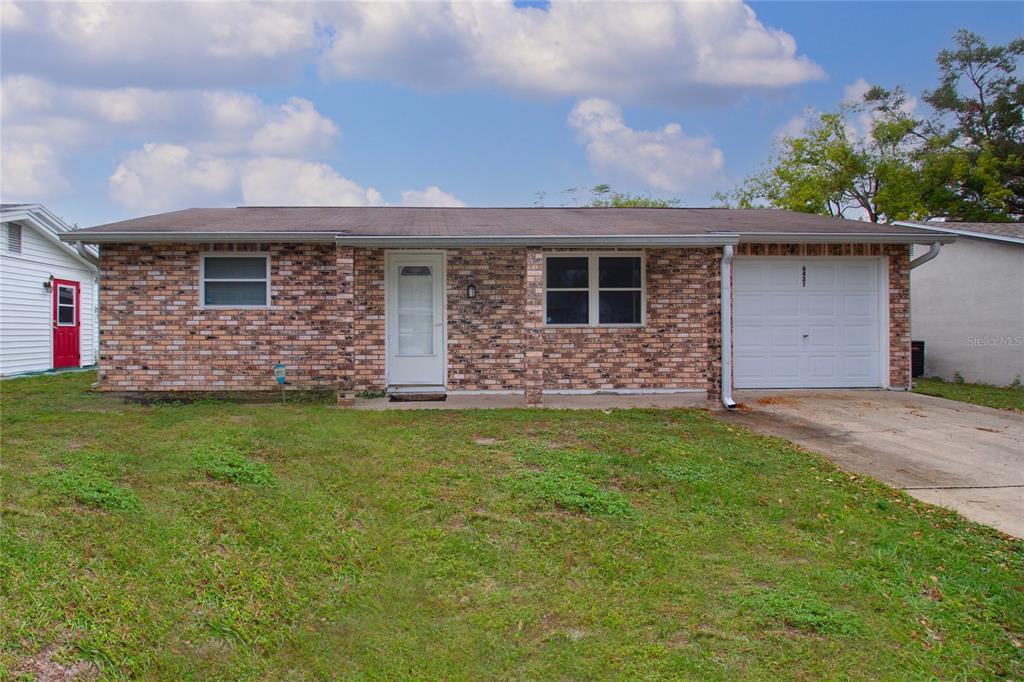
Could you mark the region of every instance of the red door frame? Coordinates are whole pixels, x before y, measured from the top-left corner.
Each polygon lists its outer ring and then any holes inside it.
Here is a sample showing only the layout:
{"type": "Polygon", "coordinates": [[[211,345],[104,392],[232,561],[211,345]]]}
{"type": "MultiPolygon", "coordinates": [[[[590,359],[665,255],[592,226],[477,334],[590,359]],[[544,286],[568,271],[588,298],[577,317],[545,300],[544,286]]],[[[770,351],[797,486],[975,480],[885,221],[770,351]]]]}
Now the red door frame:
{"type": "Polygon", "coordinates": [[[80,366],[81,319],[80,314],[80,283],[76,281],[58,279],[54,279],[52,287],[53,295],[52,315],[53,327],[53,365],[54,369],[80,366]],[[73,288],[75,293],[74,307],[75,311],[74,325],[63,325],[59,323],[58,309],[59,293],[61,287],[73,288]]]}

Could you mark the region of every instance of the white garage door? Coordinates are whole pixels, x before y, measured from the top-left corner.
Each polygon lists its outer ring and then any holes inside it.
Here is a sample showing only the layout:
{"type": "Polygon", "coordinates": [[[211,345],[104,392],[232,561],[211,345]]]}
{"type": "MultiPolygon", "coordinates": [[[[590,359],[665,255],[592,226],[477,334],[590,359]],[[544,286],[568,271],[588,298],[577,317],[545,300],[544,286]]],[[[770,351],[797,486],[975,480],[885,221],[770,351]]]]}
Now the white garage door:
{"type": "Polygon", "coordinates": [[[872,258],[737,258],[734,262],[734,383],[737,388],[792,388],[875,387],[882,385],[880,260],[872,258]]]}

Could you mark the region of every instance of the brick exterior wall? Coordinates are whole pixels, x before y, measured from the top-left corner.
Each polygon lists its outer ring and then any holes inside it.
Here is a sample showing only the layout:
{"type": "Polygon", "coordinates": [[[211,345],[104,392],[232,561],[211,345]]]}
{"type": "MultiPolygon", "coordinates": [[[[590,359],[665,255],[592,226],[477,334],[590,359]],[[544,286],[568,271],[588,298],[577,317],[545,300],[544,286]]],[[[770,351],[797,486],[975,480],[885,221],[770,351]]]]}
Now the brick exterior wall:
{"type": "Polygon", "coordinates": [[[286,364],[289,384],[302,388],[335,389],[344,345],[339,300],[339,284],[334,245],[302,244],[232,245],[169,244],[165,245],[110,244],[101,249],[100,284],[101,289],[99,378],[102,389],[117,391],[211,391],[274,390],[277,385],[271,368],[278,362],[286,364]],[[267,309],[204,309],[200,307],[200,253],[218,251],[251,251],[271,254],[271,307],[267,309]]]}
{"type": "MultiPolygon", "coordinates": [[[[385,388],[384,251],[317,244],[215,245],[110,245],[102,248],[100,384],[104,390],[131,392],[160,391],[243,391],[276,389],[271,366],[284,362],[291,387],[337,390],[340,404],[350,404],[355,392],[385,388]],[[271,308],[250,310],[202,309],[199,304],[199,254],[219,250],[259,251],[271,254],[271,308]]],[[[712,399],[721,391],[719,292],[720,249],[646,249],[646,325],[642,328],[548,328],[543,325],[543,249],[456,249],[447,255],[448,381],[450,390],[523,390],[528,404],[540,403],[544,389],[704,389],[712,399]],[[469,283],[477,285],[476,299],[465,296],[469,283]]],[[[909,247],[902,245],[739,245],[736,255],[813,256],[888,256],[889,281],[890,383],[895,387],[909,387],[909,247]]]]}
{"type": "Polygon", "coordinates": [[[709,251],[704,249],[647,249],[646,254],[646,322],[642,328],[560,328],[542,327],[544,362],[544,388],[550,390],[603,389],[705,389],[708,346],[707,331],[711,305],[707,296],[707,262],[709,251]]]}
{"type": "Polygon", "coordinates": [[[523,390],[527,341],[524,335],[527,328],[524,323],[529,314],[525,314],[527,269],[525,251],[520,249],[462,249],[448,251],[446,296],[448,315],[448,380],[450,386],[463,390],[523,390]],[[466,290],[471,283],[476,286],[476,298],[467,298],[466,290]]]}
{"type": "Polygon", "coordinates": [[[384,391],[385,359],[385,330],[384,251],[379,249],[355,249],[354,352],[354,391],[384,391]]]}

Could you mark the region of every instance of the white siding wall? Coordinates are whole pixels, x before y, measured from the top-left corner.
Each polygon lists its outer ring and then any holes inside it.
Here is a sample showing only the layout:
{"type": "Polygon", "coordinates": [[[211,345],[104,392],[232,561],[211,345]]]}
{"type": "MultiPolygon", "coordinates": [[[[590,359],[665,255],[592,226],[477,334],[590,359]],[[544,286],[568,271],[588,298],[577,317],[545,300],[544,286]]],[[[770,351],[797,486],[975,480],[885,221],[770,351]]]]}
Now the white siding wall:
{"type": "Polygon", "coordinates": [[[911,315],[912,339],[925,341],[925,375],[952,380],[957,372],[967,381],[1007,386],[1018,376],[1024,381],[1024,245],[961,237],[956,242],[942,247],[938,257],[911,271],[911,315]]]}
{"type": "Polygon", "coordinates": [[[6,224],[0,231],[0,374],[7,375],[23,372],[52,369],[52,293],[43,288],[43,282],[52,275],[56,278],[80,282],[80,313],[81,317],[80,342],[81,365],[95,365],[97,342],[97,296],[96,273],[83,263],[29,225],[22,223],[22,253],[7,253],[6,224]]]}

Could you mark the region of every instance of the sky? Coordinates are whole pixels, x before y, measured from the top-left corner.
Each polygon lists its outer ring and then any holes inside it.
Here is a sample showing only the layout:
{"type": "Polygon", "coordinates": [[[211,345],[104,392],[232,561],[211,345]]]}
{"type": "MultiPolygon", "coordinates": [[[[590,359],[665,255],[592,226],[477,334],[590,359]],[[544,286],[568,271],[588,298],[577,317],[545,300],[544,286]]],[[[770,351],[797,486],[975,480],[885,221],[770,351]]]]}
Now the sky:
{"type": "Polygon", "coordinates": [[[728,190],[764,165],[778,136],[800,132],[810,112],[830,110],[874,84],[906,87],[918,114],[928,113],[919,93],[937,83],[935,57],[960,27],[973,30],[995,45],[1024,34],[1024,3],[1004,2],[554,2],[225,3],[2,3],[0,18],[0,200],[46,204],[68,222],[84,226],[195,206],[280,205],[557,206],[585,203],[591,186],[606,182],[618,190],[680,199],[685,206],[712,205],[715,190],[728,190]]]}

